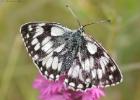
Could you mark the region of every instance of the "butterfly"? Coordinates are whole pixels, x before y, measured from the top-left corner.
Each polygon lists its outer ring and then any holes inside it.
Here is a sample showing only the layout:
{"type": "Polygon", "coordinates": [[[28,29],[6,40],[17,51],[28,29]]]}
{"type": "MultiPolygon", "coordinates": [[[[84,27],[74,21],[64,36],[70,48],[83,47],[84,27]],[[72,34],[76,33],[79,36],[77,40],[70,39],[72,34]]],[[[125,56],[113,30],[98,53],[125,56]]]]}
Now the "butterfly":
{"type": "Polygon", "coordinates": [[[21,26],[21,29],[20,29],[23,40],[27,50],[33,61],[43,76],[50,80],[58,80],[61,75],[63,74],[66,76],[64,81],[65,85],[74,90],[86,90],[87,88],[100,86],[98,87],[104,87],[113,86],[122,82],[122,75],[118,67],[114,61],[106,51],[101,45],[101,44],[86,34],[83,26],[75,30],[73,30],[69,29],[58,23],[51,23],[35,22],[33,23],[27,23],[21,26]]]}

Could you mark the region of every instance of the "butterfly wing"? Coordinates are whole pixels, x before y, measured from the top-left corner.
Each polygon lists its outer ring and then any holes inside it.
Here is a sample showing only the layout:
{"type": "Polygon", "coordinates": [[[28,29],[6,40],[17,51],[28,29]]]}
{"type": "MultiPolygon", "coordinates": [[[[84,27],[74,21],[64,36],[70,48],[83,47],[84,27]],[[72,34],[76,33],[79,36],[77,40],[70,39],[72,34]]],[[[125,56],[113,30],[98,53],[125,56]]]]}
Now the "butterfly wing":
{"type": "Polygon", "coordinates": [[[69,36],[69,35],[71,32],[71,30],[67,28],[66,28],[61,25],[57,23],[27,23],[21,27],[21,32],[23,39],[24,43],[29,54],[32,58],[33,62],[34,62],[41,73],[42,74],[46,76],[47,78],[52,79],[54,80],[59,78],[59,74],[61,73],[62,65],[64,59],[63,55],[67,50],[68,49],[64,47],[68,44],[67,43],[66,41],[69,36]]]}
{"type": "Polygon", "coordinates": [[[106,87],[108,86],[117,84],[122,81],[122,76],[120,72],[120,71],[115,63],[102,46],[97,42],[84,34],[82,39],[80,39],[84,42],[79,46],[78,44],[74,45],[76,43],[73,41],[74,37],[70,36],[73,31],[57,23],[27,23],[21,27],[21,31],[24,42],[26,47],[29,54],[32,58],[37,67],[42,74],[48,78],[51,79],[55,80],[59,78],[59,76],[63,71],[66,75],[67,73],[67,78],[65,79],[65,83],[70,87],[74,89],[80,89],[84,90],[87,88],[94,86],[106,87]]]}
{"type": "Polygon", "coordinates": [[[120,83],[122,80],[122,76],[120,71],[118,67],[112,59],[101,45],[93,39],[84,34],[84,39],[86,40],[82,43],[84,44],[80,46],[75,59],[71,68],[69,69],[68,73],[68,77],[69,78],[65,79],[66,86],[67,85],[71,88],[75,90],[84,90],[91,87],[96,86],[102,87],[113,86],[120,83]]]}

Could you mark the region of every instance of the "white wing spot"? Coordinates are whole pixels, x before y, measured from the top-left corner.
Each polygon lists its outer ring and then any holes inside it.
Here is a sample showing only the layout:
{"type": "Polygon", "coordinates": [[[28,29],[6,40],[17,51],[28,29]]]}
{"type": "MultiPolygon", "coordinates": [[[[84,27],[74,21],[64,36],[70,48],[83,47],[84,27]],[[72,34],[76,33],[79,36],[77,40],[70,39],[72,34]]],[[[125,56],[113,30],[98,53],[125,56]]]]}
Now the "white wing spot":
{"type": "Polygon", "coordinates": [[[120,83],[121,82],[116,82],[116,85],[120,83]]]}
{"type": "Polygon", "coordinates": [[[109,82],[110,81],[106,80],[106,84],[109,84],[109,82]]]}
{"type": "Polygon", "coordinates": [[[59,75],[56,75],[56,80],[59,79],[59,75]]]}
{"type": "Polygon", "coordinates": [[[79,72],[79,78],[81,81],[85,81],[84,80],[82,73],[82,69],[80,69],[79,72]]]}
{"type": "Polygon", "coordinates": [[[45,53],[48,54],[50,53],[55,49],[51,48],[45,53]]]}
{"type": "Polygon", "coordinates": [[[90,68],[92,69],[94,66],[94,60],[92,56],[91,55],[89,61],[90,59],[90,68]]]}
{"type": "Polygon", "coordinates": [[[26,37],[29,38],[29,34],[27,34],[26,37]]]}
{"type": "Polygon", "coordinates": [[[45,71],[45,75],[48,75],[48,73],[49,72],[45,71]]]}
{"type": "Polygon", "coordinates": [[[34,55],[33,59],[36,60],[40,57],[36,54],[37,55],[34,55]]]}
{"type": "Polygon", "coordinates": [[[57,27],[52,27],[51,30],[51,35],[54,36],[60,36],[64,34],[64,30],[61,29],[57,27]]]}
{"type": "Polygon", "coordinates": [[[85,66],[84,61],[81,61],[82,70],[83,69],[85,69],[85,66]]]}
{"type": "Polygon", "coordinates": [[[64,83],[68,83],[68,79],[63,80],[66,82],[64,83]]]}
{"type": "Polygon", "coordinates": [[[92,79],[95,79],[97,74],[96,69],[93,69],[91,73],[92,73],[92,79]]]}
{"type": "Polygon", "coordinates": [[[82,89],[84,87],[83,84],[78,84],[77,88],[82,89]]]}
{"type": "Polygon", "coordinates": [[[54,58],[50,57],[47,62],[46,65],[47,68],[49,69],[51,67],[53,60],[53,59],[54,58]]]}
{"type": "Polygon", "coordinates": [[[112,83],[114,84],[111,84],[111,86],[115,86],[117,84],[112,83]]]}
{"type": "Polygon", "coordinates": [[[29,52],[32,54],[33,54],[33,51],[29,52]]]}
{"type": "Polygon", "coordinates": [[[76,53],[78,54],[79,60],[81,62],[82,62],[81,53],[80,52],[76,53]]]}
{"type": "Polygon", "coordinates": [[[46,62],[53,54],[53,52],[52,52],[45,57],[46,58],[46,62]]]}
{"type": "Polygon", "coordinates": [[[88,50],[91,54],[95,54],[97,51],[97,46],[93,43],[88,42],[86,45],[88,50]]]}
{"type": "Polygon", "coordinates": [[[116,70],[116,66],[112,66],[111,68],[110,66],[110,70],[113,72],[116,70]]]}
{"type": "Polygon", "coordinates": [[[89,87],[90,83],[86,83],[86,87],[89,87]]]}
{"type": "Polygon", "coordinates": [[[103,73],[105,73],[105,67],[108,63],[109,62],[108,58],[102,56],[100,59],[100,63],[103,73]]]}
{"type": "Polygon", "coordinates": [[[63,44],[61,45],[54,50],[54,51],[59,52],[64,48],[65,44],[63,44]]]}
{"type": "Polygon", "coordinates": [[[28,50],[31,46],[29,45],[27,46],[28,50]]]}
{"type": "Polygon", "coordinates": [[[43,59],[42,64],[43,67],[46,63],[46,59],[43,59]]]}
{"type": "Polygon", "coordinates": [[[40,43],[37,43],[35,47],[34,48],[36,52],[40,47],[40,43]]]}
{"type": "Polygon", "coordinates": [[[79,69],[80,69],[79,65],[78,65],[74,66],[74,67],[72,71],[72,76],[73,78],[77,78],[79,73],[79,69]]]}
{"type": "Polygon", "coordinates": [[[42,50],[46,52],[53,46],[53,42],[50,41],[42,47],[42,50]]]}
{"type": "Polygon", "coordinates": [[[109,87],[111,85],[106,84],[108,85],[105,85],[105,87],[109,87]]]}
{"type": "Polygon", "coordinates": [[[91,82],[90,78],[87,78],[86,81],[88,83],[90,83],[91,82]]]}
{"type": "Polygon", "coordinates": [[[88,57],[85,61],[85,69],[84,70],[88,72],[90,72],[90,63],[88,57]]]}
{"type": "Polygon", "coordinates": [[[29,31],[32,31],[33,29],[31,25],[29,25],[28,28],[29,31]]]}
{"type": "Polygon", "coordinates": [[[36,38],[32,40],[31,44],[34,45],[38,43],[38,39],[36,38]]]}
{"type": "Polygon", "coordinates": [[[75,83],[71,82],[68,84],[73,87],[75,87],[75,83]]]}
{"type": "Polygon", "coordinates": [[[37,25],[35,35],[32,37],[34,38],[40,35],[44,32],[44,29],[42,27],[38,26],[37,25]]]}
{"type": "Polygon", "coordinates": [[[52,69],[55,70],[57,69],[58,65],[58,57],[54,57],[52,65],[52,69]]]}
{"type": "Polygon", "coordinates": [[[58,65],[58,71],[60,71],[62,66],[62,62],[61,61],[58,65]]]}
{"type": "Polygon", "coordinates": [[[109,75],[109,79],[112,80],[113,79],[113,75],[109,75]]]}
{"type": "Polygon", "coordinates": [[[44,45],[52,38],[48,36],[47,37],[43,39],[42,44],[43,45],[44,45]]]}
{"type": "Polygon", "coordinates": [[[26,45],[28,42],[29,41],[25,41],[26,45]]]}
{"type": "Polygon", "coordinates": [[[52,74],[50,75],[49,76],[50,79],[54,79],[54,75],[52,74]]]}
{"type": "Polygon", "coordinates": [[[40,67],[40,70],[43,71],[43,69],[44,68],[40,67]]]}
{"type": "Polygon", "coordinates": [[[71,67],[68,72],[68,76],[70,76],[72,74],[73,68],[74,67],[71,67]]]}
{"type": "Polygon", "coordinates": [[[101,69],[97,69],[98,78],[101,79],[103,75],[102,70],[101,69]]]}

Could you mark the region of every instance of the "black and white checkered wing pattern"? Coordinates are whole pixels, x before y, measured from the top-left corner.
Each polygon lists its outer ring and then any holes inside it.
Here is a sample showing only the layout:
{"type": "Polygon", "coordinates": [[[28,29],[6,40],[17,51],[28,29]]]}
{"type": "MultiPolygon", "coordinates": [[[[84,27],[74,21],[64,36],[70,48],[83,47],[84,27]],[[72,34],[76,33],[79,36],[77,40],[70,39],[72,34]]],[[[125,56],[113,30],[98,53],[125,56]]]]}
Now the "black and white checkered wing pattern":
{"type": "Polygon", "coordinates": [[[79,50],[71,68],[69,69],[68,73],[68,77],[69,78],[65,79],[66,86],[67,85],[71,88],[75,90],[84,90],[87,88],[93,87],[95,86],[104,87],[113,86],[119,84],[122,80],[122,76],[120,71],[115,63],[112,59],[100,44],[95,41],[95,40],[90,38],[84,34],[84,38],[85,40],[81,46],[80,45],[79,50]]]}
{"type": "Polygon", "coordinates": [[[40,72],[45,76],[50,79],[52,79],[54,80],[59,78],[59,74],[60,74],[61,67],[63,60],[63,54],[62,50],[64,49],[65,51],[67,50],[63,48],[66,46],[66,42],[65,39],[70,35],[68,34],[72,31],[69,29],[64,27],[57,23],[27,23],[21,27],[21,32],[23,39],[24,43],[29,54],[32,57],[33,61],[36,65],[40,72]]]}
{"type": "Polygon", "coordinates": [[[21,27],[21,32],[23,39],[24,43],[29,54],[32,58],[37,67],[43,76],[44,75],[46,78],[54,80],[58,79],[60,74],[64,73],[66,76],[65,82],[68,87],[69,87],[76,90],[84,90],[93,86],[98,86],[102,87],[113,86],[121,82],[122,80],[122,76],[116,64],[101,45],[93,39],[89,37],[85,34],[83,33],[82,29],[75,30],[71,30],[57,23],[27,23],[21,27]]]}

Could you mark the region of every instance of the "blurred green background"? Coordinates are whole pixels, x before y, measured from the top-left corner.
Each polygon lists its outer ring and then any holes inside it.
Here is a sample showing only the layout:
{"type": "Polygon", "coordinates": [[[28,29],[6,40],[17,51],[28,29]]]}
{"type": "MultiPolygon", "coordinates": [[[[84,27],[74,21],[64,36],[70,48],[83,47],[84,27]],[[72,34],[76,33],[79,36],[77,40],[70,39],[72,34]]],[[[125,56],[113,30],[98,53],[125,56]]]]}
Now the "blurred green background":
{"type": "Polygon", "coordinates": [[[93,21],[97,21],[103,19],[111,19],[112,23],[110,24],[106,23],[93,25],[86,28],[86,32],[90,34],[104,46],[116,61],[123,73],[124,79],[123,83],[117,86],[108,88],[105,88],[106,96],[101,98],[101,100],[140,100],[140,39],[140,0],[0,0],[0,100],[37,100],[38,91],[32,88],[32,83],[36,76],[38,72],[27,53],[23,44],[19,31],[21,25],[27,22],[37,21],[41,21],[58,22],[72,29],[79,28],[75,20],[71,14],[65,6],[68,3],[74,11],[81,22],[83,24],[89,23],[93,21]]]}

